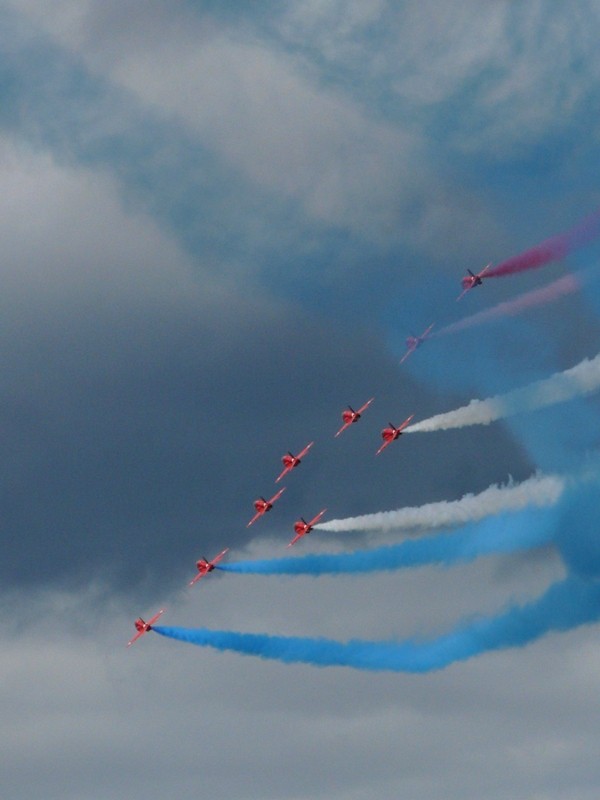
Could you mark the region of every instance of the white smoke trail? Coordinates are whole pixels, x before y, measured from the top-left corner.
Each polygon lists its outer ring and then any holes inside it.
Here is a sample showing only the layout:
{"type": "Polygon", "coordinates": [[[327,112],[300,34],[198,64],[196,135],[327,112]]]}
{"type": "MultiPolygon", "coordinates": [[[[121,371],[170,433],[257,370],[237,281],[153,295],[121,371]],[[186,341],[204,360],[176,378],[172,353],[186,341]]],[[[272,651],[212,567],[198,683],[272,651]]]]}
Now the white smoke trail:
{"type": "Polygon", "coordinates": [[[540,507],[554,505],[563,493],[566,483],[565,479],[553,475],[547,476],[536,475],[516,485],[511,482],[507,486],[492,485],[478,495],[468,494],[455,501],[444,501],[432,503],[417,507],[408,507],[390,511],[375,513],[317,524],[314,528],[333,532],[346,531],[386,531],[403,529],[422,530],[463,524],[480,520],[488,516],[503,512],[520,510],[532,505],[540,507]]]}
{"type": "Polygon", "coordinates": [[[600,354],[591,360],[585,359],[574,367],[508,393],[483,400],[472,400],[468,405],[447,413],[437,415],[407,427],[403,433],[424,432],[458,428],[473,425],[486,425],[494,421],[520,413],[534,410],[570,400],[576,397],[588,394],[600,389],[600,354]]]}

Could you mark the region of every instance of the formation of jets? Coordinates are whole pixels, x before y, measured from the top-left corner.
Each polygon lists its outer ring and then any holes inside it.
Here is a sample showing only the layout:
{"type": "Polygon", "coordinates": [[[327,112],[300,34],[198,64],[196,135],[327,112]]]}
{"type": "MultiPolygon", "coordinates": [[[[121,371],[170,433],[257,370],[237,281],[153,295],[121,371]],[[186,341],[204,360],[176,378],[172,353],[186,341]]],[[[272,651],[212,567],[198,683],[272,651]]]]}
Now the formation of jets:
{"type": "MultiPolygon", "coordinates": [[[[294,524],[294,536],[287,546],[291,547],[304,537],[310,533],[326,512],[326,507],[308,522],[301,516],[294,524]]],[[[313,446],[314,442],[310,441],[297,455],[289,452],[281,458],[284,468],[276,479],[277,483],[287,474],[295,469],[313,446]]],[[[203,577],[214,570],[219,561],[227,554],[230,548],[225,548],[213,558],[209,560],[204,557],[196,562],[197,573],[188,585],[193,585],[203,577]]],[[[261,496],[255,500],[253,504],[256,512],[246,526],[249,527],[270,510],[287,488],[283,487],[268,500],[261,496]]],[[[347,428],[358,421],[363,413],[375,399],[371,398],[355,411],[350,405],[342,413],[343,426],[333,435],[338,436],[347,428]]],[[[410,415],[398,428],[392,425],[381,432],[384,442],[377,452],[377,455],[393,441],[399,437],[415,415],[410,415]]],[[[163,613],[165,609],[161,610],[147,622],[140,617],[134,623],[137,632],[128,643],[128,647],[149,631],[163,613]]],[[[431,326],[419,337],[415,337],[414,350],[426,338],[433,326],[431,326]]]]}
{"type": "MultiPolygon", "coordinates": [[[[397,427],[391,423],[381,431],[382,443],[375,455],[378,455],[394,441],[400,437],[415,415],[411,414],[397,427]]],[[[308,522],[302,516],[294,523],[294,536],[287,546],[291,547],[312,530],[328,509],[323,509],[308,522]]],[[[295,469],[315,443],[310,441],[296,456],[289,451],[281,458],[284,468],[274,482],[279,482],[283,477],[295,469]]],[[[195,563],[198,573],[188,584],[192,585],[210,572],[214,570],[217,564],[228,552],[230,548],[225,548],[211,560],[202,557],[195,563]]],[[[287,488],[283,487],[268,500],[261,496],[254,501],[255,514],[247,524],[247,528],[270,510],[287,488]]],[[[371,398],[356,411],[349,405],[342,413],[343,426],[334,434],[335,438],[360,419],[362,415],[375,399],[371,398]]],[[[463,289],[457,300],[461,299],[464,295],[476,286],[481,285],[486,272],[492,265],[490,263],[475,275],[470,269],[461,281],[463,289]]],[[[134,623],[136,633],[128,643],[128,647],[150,630],[166,609],[162,609],[147,622],[140,617],[134,623]]],[[[401,364],[429,337],[434,326],[433,322],[420,336],[409,336],[406,340],[407,350],[400,361],[401,364]]]]}

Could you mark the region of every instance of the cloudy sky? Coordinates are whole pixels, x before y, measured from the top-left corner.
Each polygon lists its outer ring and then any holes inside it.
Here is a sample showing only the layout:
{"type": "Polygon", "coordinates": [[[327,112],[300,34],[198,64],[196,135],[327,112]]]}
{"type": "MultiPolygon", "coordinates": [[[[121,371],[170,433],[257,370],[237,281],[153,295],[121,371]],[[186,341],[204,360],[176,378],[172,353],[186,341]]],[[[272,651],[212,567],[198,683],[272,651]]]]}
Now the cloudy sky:
{"type": "MultiPolygon", "coordinates": [[[[1,794],[14,800],[149,800],[208,793],[216,799],[380,800],[596,800],[600,787],[597,746],[600,649],[594,624],[547,636],[523,648],[499,650],[422,675],[285,664],[194,647],[151,634],[127,651],[135,617],[166,607],[165,624],[329,639],[428,640],[470,620],[534,599],[595,554],[552,547],[455,566],[323,578],[213,574],[189,590],[196,560],[230,546],[229,560],[285,556],[295,520],[327,507],[329,520],[437,502],[543,472],[568,473],[581,467],[600,444],[597,395],[479,427],[406,436],[375,459],[382,426],[414,414],[416,421],[550,376],[600,352],[600,291],[593,278],[600,251],[596,240],[539,270],[486,282],[456,304],[464,271],[497,263],[575,225],[600,208],[600,10],[593,0],[515,2],[466,0],[294,0],[242,3],[184,0],[3,0],[0,5],[0,136],[2,512],[0,699],[1,794]],[[431,341],[399,366],[406,338],[435,322],[438,329],[582,269],[589,277],[582,290],[517,315],[431,341]],[[248,530],[255,497],[273,495],[283,453],[316,442],[271,513],[248,530]],[[357,406],[376,397],[360,423],[334,440],[345,404],[357,406]]],[[[323,530],[298,543],[300,553],[354,550],[403,540],[405,533],[333,533],[323,530]]],[[[561,536],[581,528],[573,508],[560,518],[561,536]]]]}

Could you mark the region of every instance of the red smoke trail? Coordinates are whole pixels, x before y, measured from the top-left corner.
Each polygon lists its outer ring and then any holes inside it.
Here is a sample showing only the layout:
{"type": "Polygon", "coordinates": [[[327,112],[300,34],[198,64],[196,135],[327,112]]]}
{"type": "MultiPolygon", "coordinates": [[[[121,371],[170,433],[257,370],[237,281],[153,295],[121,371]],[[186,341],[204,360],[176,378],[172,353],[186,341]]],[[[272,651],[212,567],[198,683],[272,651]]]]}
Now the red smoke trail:
{"type": "Polygon", "coordinates": [[[489,309],[474,314],[455,323],[449,325],[431,334],[431,338],[436,338],[461,331],[506,316],[513,316],[527,309],[554,301],[565,295],[579,290],[583,286],[580,277],[571,274],[563,277],[541,288],[524,293],[511,300],[500,303],[489,309]]]}
{"type": "Polygon", "coordinates": [[[600,211],[587,218],[579,225],[569,231],[550,238],[536,246],[489,269],[486,274],[485,278],[502,276],[540,267],[552,261],[563,258],[576,248],[588,243],[600,234],[600,211]]]}

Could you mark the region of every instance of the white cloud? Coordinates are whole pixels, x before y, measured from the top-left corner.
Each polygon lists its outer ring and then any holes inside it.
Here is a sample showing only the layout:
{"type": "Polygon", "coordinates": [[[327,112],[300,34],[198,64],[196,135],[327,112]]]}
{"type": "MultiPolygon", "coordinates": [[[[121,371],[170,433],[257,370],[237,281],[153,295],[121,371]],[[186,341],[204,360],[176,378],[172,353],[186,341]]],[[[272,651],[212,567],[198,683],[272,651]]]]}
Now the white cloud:
{"type": "MultiPolygon", "coordinates": [[[[432,135],[430,111],[441,105],[447,122],[444,132],[449,149],[506,158],[568,124],[573,114],[584,112],[585,98],[596,89],[600,66],[596,43],[600,11],[588,0],[579,0],[564,8],[539,0],[526,5],[501,2],[436,3],[432,0],[404,2],[398,7],[376,0],[341,4],[335,0],[301,0],[288,4],[269,22],[285,44],[301,47],[303,57],[287,54],[279,42],[253,33],[251,19],[219,21],[181,4],[166,11],[162,4],[133,3],[124,10],[121,3],[60,1],[49,14],[46,3],[28,0],[17,6],[95,70],[136,93],[144,101],[177,118],[258,185],[300,201],[308,213],[332,225],[346,225],[377,237],[399,223],[415,204],[425,207],[416,237],[422,244],[433,238],[422,233],[436,217],[435,195],[444,194],[443,183],[432,175],[433,163],[426,150],[432,135]],[[320,78],[318,58],[311,64],[309,52],[349,71],[364,88],[390,91],[401,103],[393,124],[382,121],[379,101],[357,100],[350,86],[334,89],[320,78]]],[[[473,227],[488,226],[481,201],[458,194],[443,206],[451,228],[474,213],[481,218],[473,227]]]]}
{"type": "Polygon", "coordinates": [[[417,139],[406,127],[389,125],[368,116],[353,99],[320,84],[316,71],[241,27],[237,30],[219,26],[206,17],[185,13],[166,20],[163,11],[145,8],[139,19],[133,14],[123,15],[120,5],[107,11],[90,1],[85,14],[66,1],[58,13],[49,15],[43,5],[29,3],[29,15],[64,46],[77,53],[91,69],[132,92],[163,115],[172,115],[228,162],[257,185],[300,204],[309,215],[330,225],[347,226],[372,238],[395,230],[401,208],[429,189],[430,182],[417,139]],[[56,21],[67,17],[65,26],[56,21]]]}
{"type": "Polygon", "coordinates": [[[364,51],[363,38],[369,35],[369,27],[381,21],[385,14],[387,4],[385,0],[297,0],[286,5],[279,19],[275,21],[277,29],[286,41],[303,45],[311,44],[318,47],[328,60],[345,60],[362,57],[364,51]]]}
{"type": "MultiPolygon", "coordinates": [[[[123,314],[160,302],[169,310],[178,305],[182,312],[204,313],[213,324],[225,325],[223,311],[228,305],[249,318],[253,313],[248,304],[249,287],[231,264],[191,258],[153,219],[124,197],[117,180],[101,172],[57,163],[50,154],[36,151],[5,137],[0,139],[0,225],[3,241],[3,256],[0,273],[4,290],[0,299],[5,321],[14,318],[18,324],[40,312],[75,310],[79,301],[83,313],[92,301],[97,309],[112,308],[123,314]]],[[[256,296],[254,304],[268,314],[269,303],[256,296]]]]}
{"type": "MultiPolygon", "coordinates": [[[[293,55],[275,39],[256,32],[249,17],[218,20],[184,5],[168,13],[161,4],[123,9],[122,4],[89,2],[83,6],[63,0],[50,15],[46,5],[31,0],[20,10],[86,64],[94,73],[134,93],[157,117],[166,116],[258,188],[299,206],[308,220],[356,233],[379,248],[408,245],[437,260],[442,247],[445,261],[459,255],[464,258],[464,240],[457,232],[469,227],[489,249],[500,237],[485,194],[435,174],[423,117],[409,112],[392,123],[383,120],[380,107],[356,96],[350,86],[336,86],[323,80],[318,65],[305,56],[293,55]]],[[[347,9],[340,24],[364,52],[359,61],[375,81],[378,73],[369,68],[370,24],[385,24],[386,17],[379,2],[347,9]]],[[[399,56],[386,42],[376,47],[378,59],[395,64],[399,56]]],[[[321,9],[307,16],[317,26],[321,9]]],[[[417,32],[409,45],[419,48],[417,32]]],[[[445,66],[443,79],[454,71],[445,66]]],[[[291,230],[298,222],[292,211],[291,230]]],[[[292,16],[296,5],[287,7],[292,16]]]]}
{"type": "Polygon", "coordinates": [[[335,92],[319,87],[315,80],[285,56],[251,40],[243,41],[218,33],[204,43],[166,40],[158,50],[125,56],[111,66],[110,77],[162,111],[175,114],[208,145],[260,186],[301,202],[308,214],[330,224],[347,225],[366,233],[372,225],[391,224],[408,175],[413,175],[415,161],[419,161],[417,141],[409,134],[369,119],[354,105],[335,92]]]}
{"type": "MultiPolygon", "coordinates": [[[[128,650],[124,646],[138,611],[93,585],[74,594],[39,591],[4,595],[13,614],[0,625],[0,668],[4,677],[0,690],[4,794],[18,800],[42,795],[49,800],[100,800],[115,797],[150,800],[193,792],[209,784],[214,798],[323,798],[392,800],[401,792],[419,800],[437,796],[457,799],[484,793],[492,800],[524,796],[534,787],[551,800],[562,798],[556,778],[563,769],[574,773],[571,798],[587,800],[584,784],[597,776],[593,757],[595,710],[589,698],[598,694],[600,654],[593,628],[547,638],[525,649],[495,653],[427,676],[394,675],[282,665],[171,642],[150,633],[128,650]]],[[[375,580],[238,580],[236,576],[211,576],[202,584],[168,598],[164,624],[204,625],[255,631],[383,638],[415,630],[416,620],[422,633],[451,626],[452,615],[501,605],[520,585],[535,593],[556,571],[555,564],[508,560],[503,578],[490,562],[455,571],[421,570],[375,580]]],[[[251,549],[255,556],[272,554],[273,542],[255,542],[251,549]]]]}
{"type": "Polygon", "coordinates": [[[445,104],[448,110],[448,136],[454,149],[487,153],[492,147],[498,155],[507,156],[524,145],[534,145],[549,131],[560,130],[574,112],[585,113],[585,97],[596,90],[600,66],[596,43],[600,20],[597,4],[588,0],[578,0],[565,7],[543,0],[522,4],[506,2],[449,2],[441,4],[432,0],[412,0],[399,4],[378,5],[370,21],[377,20],[381,26],[376,32],[350,24],[336,1],[294,3],[278,24],[278,30],[288,42],[317,51],[332,64],[360,71],[356,78],[391,88],[409,117],[445,104]]]}

